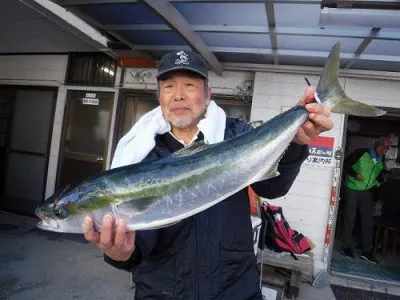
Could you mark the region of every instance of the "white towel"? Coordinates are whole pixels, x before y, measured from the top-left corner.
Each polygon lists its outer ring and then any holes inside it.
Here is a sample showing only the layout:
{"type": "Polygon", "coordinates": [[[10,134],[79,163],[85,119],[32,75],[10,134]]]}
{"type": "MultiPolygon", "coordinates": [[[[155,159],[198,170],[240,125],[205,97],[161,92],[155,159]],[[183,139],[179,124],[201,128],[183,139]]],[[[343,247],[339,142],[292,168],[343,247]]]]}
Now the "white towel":
{"type": "MultiPolygon", "coordinates": [[[[165,120],[162,114],[161,106],[159,106],[142,116],[138,121],[124,137],[122,137],[117,146],[111,166],[111,168],[119,167],[140,162],[148,155],[155,145],[155,136],[158,134],[163,134],[170,131],[171,127],[168,121],[165,120]]],[[[226,121],[226,113],[213,101],[211,101],[207,108],[204,118],[199,122],[198,127],[203,134],[205,143],[212,144],[223,141],[224,137],[226,121]]]]}

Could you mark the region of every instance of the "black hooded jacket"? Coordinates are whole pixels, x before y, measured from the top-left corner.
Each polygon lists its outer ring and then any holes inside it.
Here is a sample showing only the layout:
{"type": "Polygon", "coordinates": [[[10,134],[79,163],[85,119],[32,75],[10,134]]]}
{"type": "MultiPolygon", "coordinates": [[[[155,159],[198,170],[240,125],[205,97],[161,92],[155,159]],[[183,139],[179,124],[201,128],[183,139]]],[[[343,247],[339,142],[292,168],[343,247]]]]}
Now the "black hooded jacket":
{"type": "MultiPolygon", "coordinates": [[[[136,232],[136,248],[131,258],[125,262],[115,262],[105,255],[105,261],[118,268],[132,272],[136,287],[135,300],[142,300],[146,299],[175,300],[203,300],[262,299],[259,283],[259,279],[253,245],[253,235],[250,217],[250,207],[247,189],[243,189],[225,200],[210,208],[178,223],[162,229],[136,232]]],[[[285,195],[289,190],[300,169],[302,163],[308,155],[308,147],[295,144],[291,144],[280,162],[278,169],[280,175],[271,179],[253,184],[253,188],[260,196],[271,199],[285,195]]],[[[156,146],[145,159],[152,159],[162,157],[184,147],[168,133],[156,137],[156,146]]],[[[253,128],[237,119],[227,118],[225,134],[225,140],[232,138],[253,128]]]]}

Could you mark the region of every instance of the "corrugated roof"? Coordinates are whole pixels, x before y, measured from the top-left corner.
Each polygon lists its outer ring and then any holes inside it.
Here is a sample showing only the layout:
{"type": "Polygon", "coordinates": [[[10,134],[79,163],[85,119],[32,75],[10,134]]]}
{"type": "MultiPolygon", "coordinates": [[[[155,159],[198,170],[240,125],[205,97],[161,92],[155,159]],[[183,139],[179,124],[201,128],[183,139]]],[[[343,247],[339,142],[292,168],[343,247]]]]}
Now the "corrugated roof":
{"type": "Polygon", "coordinates": [[[321,6],[321,1],[305,0],[250,1],[154,0],[133,1],[121,0],[55,0],[55,2],[77,14],[91,24],[102,30],[132,50],[144,52],[157,61],[166,51],[184,48],[192,48],[202,54],[211,68],[218,74],[223,70],[224,63],[233,63],[322,66],[331,48],[339,40],[341,44],[341,65],[345,68],[373,70],[400,71],[400,1],[326,1],[321,6]],[[343,3],[354,5],[348,16],[339,16],[340,21],[354,23],[337,25],[320,24],[321,11],[326,2],[331,12],[344,12],[343,3]],[[375,9],[376,15],[370,15],[369,11],[353,8],[363,6],[369,8],[373,7],[386,9],[375,9]],[[360,27],[356,24],[361,18],[364,25],[360,27]]]}

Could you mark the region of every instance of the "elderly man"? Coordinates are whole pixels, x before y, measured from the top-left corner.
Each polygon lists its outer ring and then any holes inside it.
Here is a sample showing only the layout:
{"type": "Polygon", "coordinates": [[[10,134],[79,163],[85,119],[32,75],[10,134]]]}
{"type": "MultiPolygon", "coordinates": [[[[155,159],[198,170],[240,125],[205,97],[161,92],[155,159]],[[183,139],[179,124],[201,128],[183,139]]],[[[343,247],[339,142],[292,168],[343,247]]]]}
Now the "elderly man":
{"type": "Polygon", "coordinates": [[[391,142],[387,136],[376,141],[373,147],[356,149],[345,159],[344,166],[344,171],[346,175],[344,197],[345,201],[344,224],[343,222],[342,243],[343,241],[341,252],[344,256],[351,258],[355,258],[352,246],[352,233],[355,225],[356,213],[358,208],[361,218],[362,246],[363,251],[360,257],[369,262],[375,264],[380,262],[373,256],[371,251],[372,245],[374,220],[373,219],[373,189],[381,182],[383,182],[384,158],[385,153],[390,149],[391,142]]]}
{"type": "MultiPolygon", "coordinates": [[[[118,220],[113,231],[114,221],[112,216],[106,215],[103,220],[101,233],[94,231],[92,218],[87,217],[82,225],[86,239],[96,244],[105,253],[105,261],[118,268],[132,272],[136,286],[135,299],[183,299],[262,299],[259,283],[259,279],[253,247],[248,191],[244,189],[216,205],[174,225],[156,230],[126,232],[126,221],[118,220]]],[[[200,140],[207,142],[213,139],[213,131],[204,128],[219,130],[219,125],[224,124],[221,136],[215,141],[232,138],[252,128],[238,119],[220,117],[214,112],[219,109],[211,99],[211,90],[208,86],[208,74],[205,62],[200,55],[190,51],[170,52],[161,58],[157,78],[159,87],[158,95],[163,117],[170,125],[170,130],[156,132],[148,153],[142,154],[145,160],[160,158],[200,140]]],[[[319,104],[312,104],[314,91],[309,87],[300,103],[306,107],[309,113],[309,119],[300,130],[279,164],[280,175],[271,179],[253,184],[253,188],[261,197],[274,198],[286,195],[300,169],[302,163],[308,154],[307,144],[314,139],[323,131],[331,129],[333,125],[329,117],[329,111],[319,104]]],[[[117,148],[118,155],[114,156],[113,166],[120,165],[121,153],[117,148]]],[[[125,153],[130,156],[132,151],[141,151],[145,145],[140,144],[125,153]]]]}

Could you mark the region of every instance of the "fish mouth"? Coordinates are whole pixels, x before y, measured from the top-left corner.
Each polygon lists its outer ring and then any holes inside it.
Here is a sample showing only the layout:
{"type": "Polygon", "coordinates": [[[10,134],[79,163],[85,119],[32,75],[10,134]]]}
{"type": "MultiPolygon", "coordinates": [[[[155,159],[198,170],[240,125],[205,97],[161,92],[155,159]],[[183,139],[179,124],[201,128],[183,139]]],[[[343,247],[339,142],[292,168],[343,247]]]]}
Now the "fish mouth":
{"type": "Polygon", "coordinates": [[[59,225],[57,221],[51,219],[47,219],[43,220],[42,218],[42,220],[38,222],[37,227],[43,230],[52,231],[59,231],[59,225]]]}

